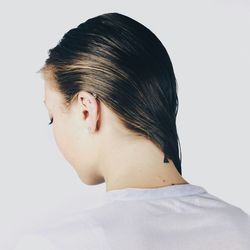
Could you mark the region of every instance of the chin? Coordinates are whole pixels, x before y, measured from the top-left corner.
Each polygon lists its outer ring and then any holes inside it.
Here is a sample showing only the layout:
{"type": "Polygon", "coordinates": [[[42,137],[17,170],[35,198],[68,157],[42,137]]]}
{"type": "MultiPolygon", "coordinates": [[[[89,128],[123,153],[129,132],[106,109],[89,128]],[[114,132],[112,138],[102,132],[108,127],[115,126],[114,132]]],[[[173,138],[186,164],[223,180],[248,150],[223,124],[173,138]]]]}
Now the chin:
{"type": "Polygon", "coordinates": [[[96,185],[101,184],[105,182],[105,179],[101,176],[79,176],[82,182],[87,185],[96,185]]]}

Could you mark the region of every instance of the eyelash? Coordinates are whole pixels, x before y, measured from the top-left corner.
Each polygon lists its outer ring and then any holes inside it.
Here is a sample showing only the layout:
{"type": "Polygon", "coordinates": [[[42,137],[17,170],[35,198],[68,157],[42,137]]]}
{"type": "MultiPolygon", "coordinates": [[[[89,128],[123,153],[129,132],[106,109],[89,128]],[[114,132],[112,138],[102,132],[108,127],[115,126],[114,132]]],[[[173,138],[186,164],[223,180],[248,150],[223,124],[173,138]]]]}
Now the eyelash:
{"type": "Polygon", "coordinates": [[[52,124],[53,122],[53,117],[52,117],[49,124],[48,125],[52,124]]]}

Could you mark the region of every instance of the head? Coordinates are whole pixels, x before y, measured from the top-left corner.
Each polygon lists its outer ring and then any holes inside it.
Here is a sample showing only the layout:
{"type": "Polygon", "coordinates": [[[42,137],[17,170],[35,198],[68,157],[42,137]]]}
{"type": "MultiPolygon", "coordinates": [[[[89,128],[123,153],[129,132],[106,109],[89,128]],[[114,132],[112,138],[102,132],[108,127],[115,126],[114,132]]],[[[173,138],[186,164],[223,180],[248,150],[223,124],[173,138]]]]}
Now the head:
{"type": "Polygon", "coordinates": [[[107,13],[89,19],[66,33],[55,47],[49,50],[49,56],[40,71],[45,79],[45,100],[51,119],[53,116],[53,131],[57,145],[64,156],[77,172],[84,169],[81,179],[88,184],[95,184],[103,182],[103,178],[98,173],[98,168],[101,164],[100,157],[106,146],[118,138],[130,141],[141,139],[150,141],[163,152],[165,157],[161,160],[167,162],[171,160],[181,175],[181,160],[179,156],[179,141],[176,126],[176,117],[178,109],[177,85],[172,63],[165,48],[157,37],[147,28],[133,19],[118,13],[107,13]]]}

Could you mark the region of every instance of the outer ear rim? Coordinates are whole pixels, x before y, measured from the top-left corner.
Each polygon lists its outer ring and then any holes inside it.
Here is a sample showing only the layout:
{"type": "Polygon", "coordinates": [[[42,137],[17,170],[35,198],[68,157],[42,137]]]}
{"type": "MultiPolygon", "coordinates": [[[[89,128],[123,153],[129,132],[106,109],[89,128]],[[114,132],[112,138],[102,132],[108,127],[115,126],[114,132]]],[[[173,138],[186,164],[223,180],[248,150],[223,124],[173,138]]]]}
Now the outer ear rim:
{"type": "Polygon", "coordinates": [[[94,98],[96,102],[96,108],[95,106],[96,112],[95,110],[96,114],[97,115],[93,115],[96,117],[91,117],[88,125],[87,128],[91,134],[99,128],[99,119],[100,115],[98,112],[98,99],[96,94],[94,93],[89,92],[85,91],[81,91],[77,93],[77,98],[81,105],[83,105],[85,110],[86,109],[89,110],[93,108],[91,101],[93,104],[94,98]],[[90,108],[89,106],[90,104],[90,108]]]}

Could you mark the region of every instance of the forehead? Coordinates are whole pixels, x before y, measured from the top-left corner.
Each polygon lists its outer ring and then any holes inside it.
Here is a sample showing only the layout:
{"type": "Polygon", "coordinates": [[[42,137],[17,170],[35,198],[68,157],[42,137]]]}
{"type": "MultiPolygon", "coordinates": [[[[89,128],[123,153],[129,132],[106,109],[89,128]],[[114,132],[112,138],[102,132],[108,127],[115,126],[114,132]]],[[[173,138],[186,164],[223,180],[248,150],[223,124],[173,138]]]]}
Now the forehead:
{"type": "Polygon", "coordinates": [[[56,96],[56,95],[55,91],[51,88],[49,83],[45,80],[44,83],[44,101],[47,106],[51,103],[51,101],[55,100],[56,96]]]}
{"type": "Polygon", "coordinates": [[[59,108],[61,111],[65,111],[66,109],[65,101],[63,97],[63,96],[58,89],[57,85],[56,80],[55,80],[51,70],[50,70],[47,69],[42,71],[42,75],[44,82],[44,102],[46,103],[47,107],[54,108],[59,108]]]}
{"type": "Polygon", "coordinates": [[[48,70],[43,70],[42,73],[42,77],[45,83],[45,88],[51,90],[56,90],[56,82],[54,77],[52,71],[47,69],[48,70]]]}
{"type": "Polygon", "coordinates": [[[44,85],[45,93],[57,92],[56,86],[56,82],[53,75],[51,70],[50,69],[46,69],[41,72],[43,80],[44,80],[44,85]]]}
{"type": "Polygon", "coordinates": [[[50,87],[49,84],[45,83],[45,90],[44,101],[46,106],[48,110],[53,113],[56,112],[65,113],[66,109],[65,104],[64,106],[62,95],[57,91],[50,87]]]}

